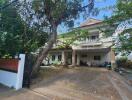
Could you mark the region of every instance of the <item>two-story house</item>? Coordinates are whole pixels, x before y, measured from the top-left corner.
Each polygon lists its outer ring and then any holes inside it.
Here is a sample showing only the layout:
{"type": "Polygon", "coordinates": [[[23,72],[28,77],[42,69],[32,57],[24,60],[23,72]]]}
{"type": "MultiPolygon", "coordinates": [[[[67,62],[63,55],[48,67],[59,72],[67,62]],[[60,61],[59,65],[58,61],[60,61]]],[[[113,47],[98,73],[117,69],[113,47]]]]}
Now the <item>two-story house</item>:
{"type": "MultiPolygon", "coordinates": [[[[96,66],[98,66],[102,65],[106,62],[115,63],[115,57],[114,53],[111,48],[113,44],[112,37],[103,38],[103,32],[98,28],[102,28],[103,29],[107,27],[101,20],[97,20],[97,19],[90,18],[83,23],[77,28],[83,29],[87,29],[89,33],[86,39],[79,40],[75,41],[79,45],[73,45],[69,48],[56,48],[56,46],[55,45],[51,51],[50,50],[48,57],[50,57],[46,60],[43,61],[46,63],[52,64],[56,62],[60,62],[60,64],[66,65],[66,64],[75,66],[78,65],[96,66]]],[[[61,39],[60,40],[61,42],[61,39]]]]}

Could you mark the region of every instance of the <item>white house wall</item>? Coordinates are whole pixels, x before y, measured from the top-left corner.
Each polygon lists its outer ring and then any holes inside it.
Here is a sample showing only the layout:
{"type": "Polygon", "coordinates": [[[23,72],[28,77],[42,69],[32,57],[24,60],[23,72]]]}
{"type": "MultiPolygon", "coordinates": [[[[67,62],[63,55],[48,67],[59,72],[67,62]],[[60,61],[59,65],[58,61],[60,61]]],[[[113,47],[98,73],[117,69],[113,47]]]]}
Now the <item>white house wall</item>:
{"type": "MultiPolygon", "coordinates": [[[[49,60],[49,64],[52,64],[56,62],[59,62],[58,57],[59,55],[63,55],[62,54],[61,52],[53,52],[55,53],[50,53],[48,54],[49,60]],[[55,56],[55,60],[52,60],[52,56],[54,55],[55,56]]],[[[48,61],[44,60],[43,59],[43,63],[47,65],[48,65],[48,61]]]]}
{"type": "Polygon", "coordinates": [[[85,55],[84,54],[88,56],[86,57],[84,57],[84,58],[80,56],[80,60],[84,62],[91,63],[102,64],[107,61],[109,61],[109,56],[105,54],[107,53],[103,53],[94,52],[90,53],[83,53],[85,54],[81,53],[81,55],[85,55]],[[101,60],[97,61],[98,60],[94,60],[94,56],[101,56],[101,60]]]}

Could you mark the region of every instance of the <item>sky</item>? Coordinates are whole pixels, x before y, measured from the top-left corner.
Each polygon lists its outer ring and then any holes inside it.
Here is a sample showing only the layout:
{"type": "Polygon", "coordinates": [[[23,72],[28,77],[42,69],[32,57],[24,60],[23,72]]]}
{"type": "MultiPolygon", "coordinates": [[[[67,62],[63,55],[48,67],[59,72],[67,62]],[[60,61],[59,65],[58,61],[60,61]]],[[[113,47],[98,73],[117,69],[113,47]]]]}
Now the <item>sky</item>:
{"type": "MultiPolygon", "coordinates": [[[[95,7],[100,8],[108,6],[111,6],[116,4],[116,0],[95,0],[96,2],[95,3],[95,7]]],[[[100,11],[99,15],[95,16],[90,16],[101,20],[105,19],[104,18],[104,14],[106,16],[111,16],[112,15],[112,11],[110,10],[106,10],[108,11],[100,11]]],[[[86,1],[87,1],[88,0],[86,0],[86,1]]]]}
{"type": "MultiPolygon", "coordinates": [[[[116,4],[116,0],[95,0],[95,8],[103,8],[107,6],[111,6],[116,4]]],[[[104,18],[104,16],[106,16],[110,17],[112,14],[112,10],[102,10],[102,12],[101,10],[97,16],[92,16],[92,15],[88,17],[98,19],[100,20],[103,20],[104,18]]],[[[64,33],[68,31],[67,28],[62,25],[58,28],[58,33],[60,34],[64,33]]],[[[81,18],[75,21],[75,26],[73,27],[77,27],[81,24],[79,23],[82,23],[86,20],[82,18],[84,17],[81,17],[81,18]]],[[[85,0],[84,3],[84,4],[88,4],[88,0],[85,0]]]]}

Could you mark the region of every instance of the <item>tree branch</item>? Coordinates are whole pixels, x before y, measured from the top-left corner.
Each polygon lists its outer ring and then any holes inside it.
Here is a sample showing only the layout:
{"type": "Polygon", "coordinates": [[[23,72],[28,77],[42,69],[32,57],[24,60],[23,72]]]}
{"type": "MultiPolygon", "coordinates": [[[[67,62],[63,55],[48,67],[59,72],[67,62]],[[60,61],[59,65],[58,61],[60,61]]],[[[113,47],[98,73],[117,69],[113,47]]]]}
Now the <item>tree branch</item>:
{"type": "Polygon", "coordinates": [[[19,0],[15,0],[7,4],[0,8],[0,10],[2,10],[6,8],[14,3],[18,1],[19,0]]]}

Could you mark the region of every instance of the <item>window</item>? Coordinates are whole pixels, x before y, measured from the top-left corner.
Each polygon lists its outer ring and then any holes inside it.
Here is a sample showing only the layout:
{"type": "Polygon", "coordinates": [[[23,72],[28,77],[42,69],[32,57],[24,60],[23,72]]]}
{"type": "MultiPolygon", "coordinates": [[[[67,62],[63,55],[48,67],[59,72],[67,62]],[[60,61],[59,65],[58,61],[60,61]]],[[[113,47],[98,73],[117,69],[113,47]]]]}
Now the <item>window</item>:
{"type": "Polygon", "coordinates": [[[101,56],[94,56],[94,60],[101,60],[101,56]]]}
{"type": "Polygon", "coordinates": [[[100,37],[97,35],[93,35],[95,36],[91,36],[91,38],[92,40],[97,39],[100,37]]]}
{"type": "Polygon", "coordinates": [[[96,39],[96,36],[91,36],[92,41],[93,40],[96,39]]]}
{"type": "Polygon", "coordinates": [[[52,55],[52,61],[56,60],[55,59],[55,55],[52,55]]]}
{"type": "Polygon", "coordinates": [[[86,58],[88,56],[86,55],[81,55],[82,58],[86,58]]]}
{"type": "Polygon", "coordinates": [[[58,61],[61,61],[62,55],[58,55],[58,61]]]}

